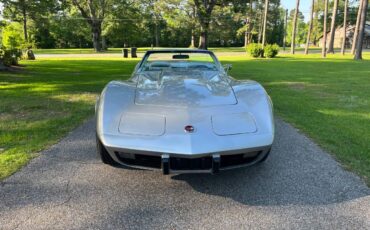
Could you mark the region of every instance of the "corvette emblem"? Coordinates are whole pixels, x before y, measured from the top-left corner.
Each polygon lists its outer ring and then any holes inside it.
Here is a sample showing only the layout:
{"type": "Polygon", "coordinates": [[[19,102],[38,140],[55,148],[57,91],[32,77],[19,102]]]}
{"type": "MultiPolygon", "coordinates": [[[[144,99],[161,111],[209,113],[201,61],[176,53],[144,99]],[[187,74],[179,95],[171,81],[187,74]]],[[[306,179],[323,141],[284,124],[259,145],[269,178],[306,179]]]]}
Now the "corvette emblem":
{"type": "Polygon", "coordinates": [[[188,125],[186,126],[185,126],[184,130],[186,131],[184,132],[193,133],[195,129],[193,126],[189,125],[188,125]]]}

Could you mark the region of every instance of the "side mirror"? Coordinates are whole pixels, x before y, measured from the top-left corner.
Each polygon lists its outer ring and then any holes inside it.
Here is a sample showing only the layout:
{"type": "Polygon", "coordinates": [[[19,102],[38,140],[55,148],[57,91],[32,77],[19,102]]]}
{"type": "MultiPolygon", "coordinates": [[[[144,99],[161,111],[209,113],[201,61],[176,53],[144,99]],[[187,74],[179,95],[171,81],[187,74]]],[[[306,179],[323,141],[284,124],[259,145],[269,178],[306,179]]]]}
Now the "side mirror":
{"type": "Polygon", "coordinates": [[[232,71],[232,64],[227,64],[223,66],[224,69],[226,73],[230,71],[231,69],[232,71]]]}

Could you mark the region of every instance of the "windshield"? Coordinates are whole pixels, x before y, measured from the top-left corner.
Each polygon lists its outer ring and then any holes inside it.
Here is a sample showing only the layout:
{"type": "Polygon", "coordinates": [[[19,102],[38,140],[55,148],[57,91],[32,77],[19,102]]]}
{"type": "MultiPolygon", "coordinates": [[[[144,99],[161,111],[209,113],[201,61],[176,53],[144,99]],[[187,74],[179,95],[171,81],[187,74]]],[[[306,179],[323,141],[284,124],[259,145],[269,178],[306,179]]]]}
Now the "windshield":
{"type": "Polygon", "coordinates": [[[209,70],[214,71],[218,70],[218,62],[213,55],[207,52],[201,53],[203,52],[193,52],[180,51],[176,52],[159,52],[149,53],[144,59],[140,67],[140,71],[161,71],[170,69],[175,70],[173,69],[192,70],[209,70]]]}

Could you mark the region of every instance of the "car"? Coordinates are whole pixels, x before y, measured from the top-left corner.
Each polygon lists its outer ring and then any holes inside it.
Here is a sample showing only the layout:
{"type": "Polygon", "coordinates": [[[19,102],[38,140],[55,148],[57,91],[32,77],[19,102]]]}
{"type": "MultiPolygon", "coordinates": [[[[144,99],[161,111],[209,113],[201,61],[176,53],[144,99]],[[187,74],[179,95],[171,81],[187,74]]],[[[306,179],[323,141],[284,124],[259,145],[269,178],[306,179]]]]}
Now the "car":
{"type": "Polygon", "coordinates": [[[251,80],[237,80],[228,75],[232,65],[222,66],[213,52],[206,50],[184,49],[173,49],[169,50],[148,50],[135,68],[131,78],[125,81],[112,81],[108,83],[97,100],[95,108],[96,116],[96,141],[98,154],[104,163],[112,165],[121,165],[134,168],[160,170],[165,174],[198,173],[217,173],[224,170],[247,166],[262,162],[268,157],[274,140],[274,127],[273,106],[270,98],[261,84],[251,80]]]}

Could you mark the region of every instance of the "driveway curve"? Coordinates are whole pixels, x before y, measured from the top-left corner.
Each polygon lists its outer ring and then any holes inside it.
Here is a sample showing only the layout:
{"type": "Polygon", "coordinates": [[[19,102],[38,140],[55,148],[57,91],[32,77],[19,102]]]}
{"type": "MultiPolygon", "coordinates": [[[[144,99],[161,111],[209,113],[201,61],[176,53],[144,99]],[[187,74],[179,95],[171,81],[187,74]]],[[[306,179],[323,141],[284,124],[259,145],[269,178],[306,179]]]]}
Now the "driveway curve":
{"type": "Polygon", "coordinates": [[[44,152],[19,172],[0,183],[0,229],[283,229],[370,229],[370,190],[360,178],[342,168],[334,159],[296,129],[277,118],[276,125],[276,139],[269,159],[263,164],[247,168],[224,172],[218,175],[194,174],[162,176],[160,172],[117,168],[104,165],[96,158],[94,137],[95,129],[94,121],[90,120],[72,132],[60,142],[44,152]]]}

